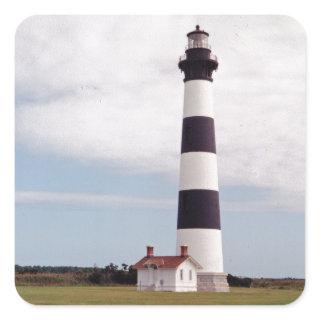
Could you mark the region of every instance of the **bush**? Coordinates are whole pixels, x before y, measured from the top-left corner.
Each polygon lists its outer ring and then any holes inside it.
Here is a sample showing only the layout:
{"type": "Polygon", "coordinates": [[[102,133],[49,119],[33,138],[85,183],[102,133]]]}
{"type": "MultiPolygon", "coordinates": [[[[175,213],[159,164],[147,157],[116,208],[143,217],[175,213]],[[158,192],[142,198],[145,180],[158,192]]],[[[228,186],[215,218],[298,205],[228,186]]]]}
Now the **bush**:
{"type": "Polygon", "coordinates": [[[88,279],[90,283],[95,284],[102,284],[103,277],[102,273],[98,270],[96,270],[88,276],[88,279]]]}
{"type": "Polygon", "coordinates": [[[233,276],[230,274],[228,274],[227,279],[229,286],[234,287],[247,287],[247,288],[251,287],[252,281],[253,281],[251,278],[245,277],[246,278],[233,276]]]}

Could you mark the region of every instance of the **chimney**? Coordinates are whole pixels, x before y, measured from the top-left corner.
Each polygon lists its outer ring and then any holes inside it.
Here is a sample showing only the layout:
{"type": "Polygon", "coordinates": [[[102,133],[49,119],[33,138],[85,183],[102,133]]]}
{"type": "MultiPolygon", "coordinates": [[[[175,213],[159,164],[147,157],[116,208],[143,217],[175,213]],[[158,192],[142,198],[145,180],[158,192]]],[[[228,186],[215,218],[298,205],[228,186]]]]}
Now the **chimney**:
{"type": "Polygon", "coordinates": [[[154,249],[153,246],[147,246],[147,257],[153,257],[154,256],[153,249],[154,249]]]}
{"type": "Polygon", "coordinates": [[[185,257],[188,256],[188,246],[186,245],[182,245],[180,246],[181,250],[181,257],[185,257]]]}

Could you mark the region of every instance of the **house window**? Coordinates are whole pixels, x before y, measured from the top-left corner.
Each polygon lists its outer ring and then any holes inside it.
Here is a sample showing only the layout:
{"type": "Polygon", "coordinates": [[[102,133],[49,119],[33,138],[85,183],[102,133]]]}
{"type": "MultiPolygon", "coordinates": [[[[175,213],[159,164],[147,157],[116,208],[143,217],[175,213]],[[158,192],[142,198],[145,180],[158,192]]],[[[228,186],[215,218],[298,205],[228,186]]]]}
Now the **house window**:
{"type": "Polygon", "coordinates": [[[183,269],[181,269],[180,272],[180,280],[183,280],[183,269]]]}
{"type": "Polygon", "coordinates": [[[189,279],[191,282],[192,278],[192,270],[189,270],[189,279]]]}

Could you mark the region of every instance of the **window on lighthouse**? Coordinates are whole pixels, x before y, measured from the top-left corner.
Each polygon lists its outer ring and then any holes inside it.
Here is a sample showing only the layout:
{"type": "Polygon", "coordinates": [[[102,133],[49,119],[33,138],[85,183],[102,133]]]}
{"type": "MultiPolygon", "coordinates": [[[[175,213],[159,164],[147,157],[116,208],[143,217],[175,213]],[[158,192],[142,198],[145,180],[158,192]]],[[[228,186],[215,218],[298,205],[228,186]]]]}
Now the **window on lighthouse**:
{"type": "Polygon", "coordinates": [[[180,272],[180,280],[183,280],[183,269],[181,269],[180,272]]]}
{"type": "Polygon", "coordinates": [[[192,278],[192,270],[189,270],[189,279],[191,282],[192,278]]]}
{"type": "Polygon", "coordinates": [[[206,34],[200,33],[195,33],[188,36],[188,48],[209,48],[208,41],[208,37],[206,34]]]}

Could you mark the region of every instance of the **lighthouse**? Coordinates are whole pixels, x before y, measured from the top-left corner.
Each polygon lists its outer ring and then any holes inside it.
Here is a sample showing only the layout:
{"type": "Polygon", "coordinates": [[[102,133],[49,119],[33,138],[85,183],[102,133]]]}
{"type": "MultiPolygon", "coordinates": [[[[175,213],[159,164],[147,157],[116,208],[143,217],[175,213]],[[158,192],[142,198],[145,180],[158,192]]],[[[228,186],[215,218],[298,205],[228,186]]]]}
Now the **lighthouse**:
{"type": "Polygon", "coordinates": [[[218,65],[217,57],[212,53],[208,40],[209,35],[197,25],[195,30],[187,34],[188,41],[184,55],[180,57],[178,67],[184,74],[184,100],[180,167],[179,196],[177,230],[177,255],[181,246],[188,246],[189,254],[203,267],[197,273],[197,283],[198,291],[211,291],[224,292],[229,291],[226,275],[223,270],[223,259],[220,215],[216,147],[215,143],[214,108],[212,95],[213,79],[213,71],[217,71],[218,65]]]}

